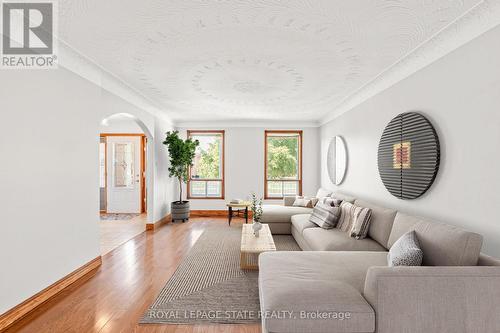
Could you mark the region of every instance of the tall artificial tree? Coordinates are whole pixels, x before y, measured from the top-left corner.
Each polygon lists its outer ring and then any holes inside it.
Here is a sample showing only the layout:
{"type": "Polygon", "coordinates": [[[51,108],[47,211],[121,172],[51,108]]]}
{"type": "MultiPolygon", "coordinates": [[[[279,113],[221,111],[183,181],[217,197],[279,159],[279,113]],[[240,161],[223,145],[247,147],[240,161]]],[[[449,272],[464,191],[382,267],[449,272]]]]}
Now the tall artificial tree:
{"type": "Polygon", "coordinates": [[[179,182],[179,203],[182,203],[182,184],[187,183],[189,175],[189,167],[193,165],[193,161],[195,156],[196,148],[199,144],[199,140],[193,140],[189,138],[185,140],[181,139],[178,134],[178,131],[166,132],[166,138],[163,144],[168,146],[168,150],[170,159],[169,176],[177,178],[179,182]]]}

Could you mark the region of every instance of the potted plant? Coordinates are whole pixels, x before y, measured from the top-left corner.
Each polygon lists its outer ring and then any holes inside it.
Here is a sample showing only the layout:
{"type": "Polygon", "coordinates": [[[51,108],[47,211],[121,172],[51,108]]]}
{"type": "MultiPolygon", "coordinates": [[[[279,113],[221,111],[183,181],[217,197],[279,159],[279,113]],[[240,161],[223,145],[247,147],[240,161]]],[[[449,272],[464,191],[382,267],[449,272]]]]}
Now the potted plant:
{"type": "Polygon", "coordinates": [[[170,159],[169,176],[177,178],[179,182],[179,200],[171,202],[171,211],[172,221],[179,220],[185,221],[189,219],[190,212],[189,201],[186,200],[182,200],[182,187],[183,183],[187,183],[189,175],[189,167],[192,166],[195,155],[196,148],[199,144],[199,140],[193,140],[189,138],[185,140],[181,139],[178,134],[178,131],[166,132],[166,138],[163,144],[167,145],[170,159]]]}

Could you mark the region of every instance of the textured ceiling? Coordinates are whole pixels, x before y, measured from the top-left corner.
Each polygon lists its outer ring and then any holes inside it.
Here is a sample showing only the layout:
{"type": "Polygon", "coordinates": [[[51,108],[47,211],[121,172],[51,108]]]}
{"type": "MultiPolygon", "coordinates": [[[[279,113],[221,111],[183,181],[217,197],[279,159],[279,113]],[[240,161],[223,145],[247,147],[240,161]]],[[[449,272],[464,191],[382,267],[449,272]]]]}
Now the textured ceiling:
{"type": "Polygon", "coordinates": [[[260,1],[240,0],[208,0],[202,1],[174,0],[68,0],[59,2],[59,34],[61,39],[150,99],[160,104],[167,114],[175,121],[260,120],[317,121],[323,118],[345,99],[477,4],[480,0],[375,0],[264,0],[260,1]]]}

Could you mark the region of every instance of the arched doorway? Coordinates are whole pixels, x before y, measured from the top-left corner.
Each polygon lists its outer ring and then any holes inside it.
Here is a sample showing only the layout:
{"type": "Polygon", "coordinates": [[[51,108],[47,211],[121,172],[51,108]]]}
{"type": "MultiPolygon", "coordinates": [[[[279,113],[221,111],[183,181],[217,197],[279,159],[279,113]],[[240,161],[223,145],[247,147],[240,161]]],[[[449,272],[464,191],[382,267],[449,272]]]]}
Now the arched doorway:
{"type": "Polygon", "coordinates": [[[99,194],[100,216],[101,246],[101,253],[105,254],[145,230],[147,221],[152,214],[153,195],[152,172],[153,163],[152,156],[153,137],[145,124],[135,116],[124,113],[117,113],[104,118],[101,122],[99,138],[99,167],[100,177],[99,194]]]}

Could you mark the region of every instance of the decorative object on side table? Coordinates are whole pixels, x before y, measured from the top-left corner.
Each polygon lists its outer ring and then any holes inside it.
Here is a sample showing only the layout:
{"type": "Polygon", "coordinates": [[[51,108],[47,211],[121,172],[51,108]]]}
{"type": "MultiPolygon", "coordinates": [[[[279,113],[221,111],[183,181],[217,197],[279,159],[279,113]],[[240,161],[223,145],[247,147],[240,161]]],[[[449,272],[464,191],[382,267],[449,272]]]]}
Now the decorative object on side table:
{"type": "Polygon", "coordinates": [[[172,221],[181,220],[184,222],[189,219],[190,213],[189,201],[186,200],[182,201],[182,184],[187,183],[189,167],[193,165],[193,162],[196,148],[199,144],[198,140],[186,139],[185,141],[178,136],[178,131],[174,131],[172,132],[167,132],[166,140],[162,143],[168,146],[168,150],[170,159],[169,176],[178,178],[179,184],[179,200],[171,203],[171,211],[172,221]]]}
{"type": "Polygon", "coordinates": [[[262,207],[262,198],[257,199],[256,194],[252,192],[252,199],[251,208],[253,217],[253,221],[252,228],[254,232],[255,237],[258,237],[260,229],[262,229],[262,225],[260,222],[262,215],[263,212],[262,207]]]}
{"type": "Polygon", "coordinates": [[[434,182],[439,168],[440,160],[440,146],[437,134],[430,121],[424,116],[414,111],[400,114],[393,118],[384,130],[378,147],[378,166],[380,175],[384,185],[391,194],[401,199],[415,199],[424,194],[434,182]]]}

